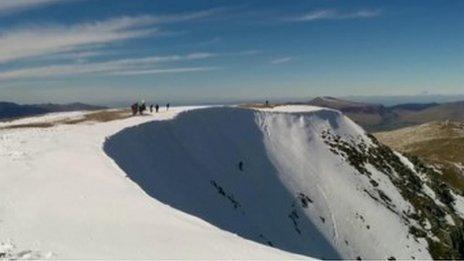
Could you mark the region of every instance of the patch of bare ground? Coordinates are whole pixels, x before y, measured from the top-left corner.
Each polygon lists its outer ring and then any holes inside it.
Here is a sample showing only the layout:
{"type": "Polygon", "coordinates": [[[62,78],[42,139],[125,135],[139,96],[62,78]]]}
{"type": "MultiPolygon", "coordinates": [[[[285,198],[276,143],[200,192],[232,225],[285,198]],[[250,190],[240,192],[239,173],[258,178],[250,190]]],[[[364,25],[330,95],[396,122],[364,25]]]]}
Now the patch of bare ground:
{"type": "Polygon", "coordinates": [[[85,114],[80,118],[72,119],[66,119],[55,121],[40,122],[20,124],[16,124],[0,127],[0,129],[9,129],[32,128],[47,128],[62,124],[71,125],[83,123],[88,122],[106,122],[128,118],[132,116],[131,111],[125,109],[123,110],[104,110],[100,111],[92,112],[85,114]]]}
{"type": "Polygon", "coordinates": [[[115,120],[125,119],[131,117],[132,115],[130,110],[103,110],[105,111],[100,111],[87,114],[84,115],[83,118],[76,119],[72,120],[65,120],[59,123],[66,124],[76,124],[84,122],[107,122],[115,120]]]}
{"type": "Polygon", "coordinates": [[[36,123],[20,124],[6,126],[4,127],[0,127],[0,129],[8,129],[25,128],[46,128],[54,126],[56,124],[49,122],[40,122],[36,123]]]}
{"type": "Polygon", "coordinates": [[[248,103],[244,104],[241,104],[237,106],[241,108],[254,109],[271,108],[272,108],[283,105],[285,104],[270,104],[266,105],[265,103],[248,103]]]}
{"type": "Polygon", "coordinates": [[[420,158],[440,171],[442,175],[439,177],[446,183],[455,188],[460,190],[464,195],[464,169],[460,167],[464,165],[464,122],[458,122],[446,121],[444,122],[433,122],[392,131],[377,133],[374,134],[381,142],[404,154],[415,156],[420,158]]]}

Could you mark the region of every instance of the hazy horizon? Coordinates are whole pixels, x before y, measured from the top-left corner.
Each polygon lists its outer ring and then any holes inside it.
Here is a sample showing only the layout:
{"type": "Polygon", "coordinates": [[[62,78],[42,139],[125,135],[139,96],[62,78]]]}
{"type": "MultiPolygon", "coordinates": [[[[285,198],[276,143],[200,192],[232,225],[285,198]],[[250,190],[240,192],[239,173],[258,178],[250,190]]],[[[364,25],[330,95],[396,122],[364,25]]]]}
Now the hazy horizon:
{"type": "Polygon", "coordinates": [[[353,96],[324,96],[302,97],[283,97],[271,99],[261,98],[255,98],[236,100],[206,100],[190,101],[180,100],[158,99],[147,99],[143,98],[139,99],[135,98],[122,101],[102,102],[92,102],[79,100],[61,101],[56,102],[49,100],[36,101],[26,102],[10,100],[0,100],[0,102],[10,102],[20,104],[45,104],[49,103],[58,104],[84,103],[85,104],[112,107],[126,107],[135,102],[143,100],[150,104],[158,103],[158,104],[163,105],[169,102],[174,106],[197,105],[229,105],[245,103],[261,103],[267,100],[271,103],[279,103],[306,102],[318,97],[332,97],[349,101],[376,104],[380,104],[386,106],[392,106],[402,104],[417,104],[436,103],[459,102],[464,101],[464,95],[415,95],[393,96],[353,96]]]}

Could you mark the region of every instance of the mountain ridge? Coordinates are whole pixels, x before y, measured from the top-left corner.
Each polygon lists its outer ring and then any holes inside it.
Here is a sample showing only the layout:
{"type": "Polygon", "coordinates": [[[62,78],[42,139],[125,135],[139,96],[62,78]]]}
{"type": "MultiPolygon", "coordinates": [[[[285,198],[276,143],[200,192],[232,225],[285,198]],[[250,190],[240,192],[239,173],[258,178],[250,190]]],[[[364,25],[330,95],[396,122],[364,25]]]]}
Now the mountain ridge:
{"type": "Polygon", "coordinates": [[[415,125],[433,121],[441,121],[445,120],[458,121],[464,121],[464,101],[441,103],[412,103],[400,104],[392,106],[385,106],[377,104],[357,102],[331,97],[318,97],[310,101],[301,104],[305,104],[332,108],[340,110],[357,123],[370,132],[386,131],[415,125]]]}
{"type": "Polygon", "coordinates": [[[182,211],[199,217],[221,228],[251,240],[295,253],[319,258],[376,259],[402,259],[461,258],[464,254],[461,250],[463,216],[457,205],[463,202],[462,194],[437,179],[438,174],[415,158],[409,159],[383,145],[338,111],[330,109],[308,106],[306,111],[295,110],[289,105],[255,110],[239,108],[211,108],[182,113],[172,121],[147,123],[123,130],[105,141],[104,150],[124,172],[150,196],[182,211]]]}

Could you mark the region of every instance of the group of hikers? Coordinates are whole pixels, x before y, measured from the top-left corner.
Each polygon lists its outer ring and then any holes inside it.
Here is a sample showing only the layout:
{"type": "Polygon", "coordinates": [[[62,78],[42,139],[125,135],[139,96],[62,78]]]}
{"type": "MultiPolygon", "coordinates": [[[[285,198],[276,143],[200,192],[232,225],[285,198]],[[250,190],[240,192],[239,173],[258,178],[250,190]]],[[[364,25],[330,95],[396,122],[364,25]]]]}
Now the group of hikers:
{"type": "MultiPolygon", "coordinates": [[[[147,109],[147,105],[146,107],[145,101],[140,101],[142,102],[137,102],[131,105],[132,115],[135,116],[138,112],[141,116],[147,109]]],[[[160,112],[159,111],[160,106],[157,104],[151,104],[149,107],[150,113],[151,113],[155,110],[156,113],[160,112]]],[[[166,111],[169,110],[170,105],[168,102],[166,105],[166,111]]]]}

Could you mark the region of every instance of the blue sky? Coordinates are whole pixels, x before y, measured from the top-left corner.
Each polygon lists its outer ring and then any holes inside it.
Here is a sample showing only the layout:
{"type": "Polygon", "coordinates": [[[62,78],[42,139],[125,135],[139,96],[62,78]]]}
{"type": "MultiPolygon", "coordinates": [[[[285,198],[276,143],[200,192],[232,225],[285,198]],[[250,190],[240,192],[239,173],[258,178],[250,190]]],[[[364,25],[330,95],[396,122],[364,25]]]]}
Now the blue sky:
{"type": "Polygon", "coordinates": [[[464,1],[356,1],[310,0],[293,1],[249,0],[245,1],[143,0],[0,0],[0,99],[21,102],[62,102],[117,103],[139,99],[177,102],[181,103],[214,102],[261,99],[300,99],[323,95],[339,96],[358,95],[405,95],[428,94],[464,95],[464,1]]]}

